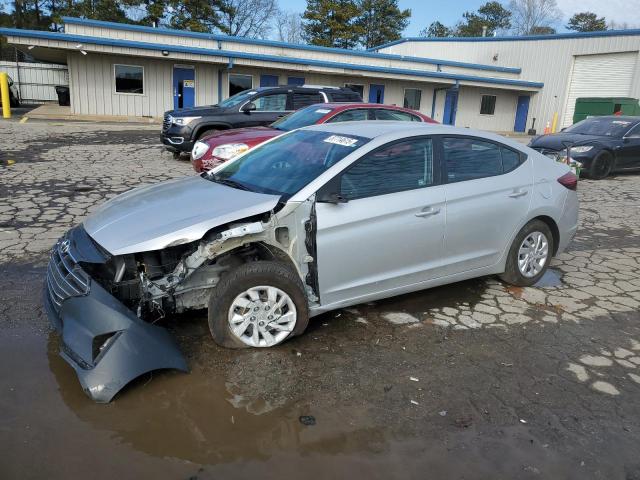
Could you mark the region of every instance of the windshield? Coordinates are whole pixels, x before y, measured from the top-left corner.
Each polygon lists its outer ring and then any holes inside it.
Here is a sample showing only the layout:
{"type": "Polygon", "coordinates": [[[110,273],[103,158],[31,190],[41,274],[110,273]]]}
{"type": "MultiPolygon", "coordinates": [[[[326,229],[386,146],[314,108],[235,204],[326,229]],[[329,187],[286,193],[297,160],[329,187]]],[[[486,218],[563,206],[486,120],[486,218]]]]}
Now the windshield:
{"type": "Polygon", "coordinates": [[[223,108],[233,107],[234,106],[242,103],[248,100],[258,92],[251,90],[246,90],[236,94],[221,102],[218,105],[223,108]]]}
{"type": "Polygon", "coordinates": [[[280,195],[288,198],[308,184],[333,165],[368,142],[368,138],[315,131],[301,130],[277,138],[250,151],[240,158],[227,164],[218,171],[204,174],[205,178],[237,188],[263,193],[280,195]]]}
{"type": "Polygon", "coordinates": [[[282,131],[288,131],[315,124],[319,119],[331,112],[331,109],[317,105],[311,105],[313,106],[306,107],[278,120],[271,125],[271,127],[282,131]]]}
{"type": "Polygon", "coordinates": [[[563,132],[587,135],[592,135],[618,137],[622,137],[632,125],[631,121],[622,119],[602,118],[595,117],[583,120],[568,128],[563,132]]]}

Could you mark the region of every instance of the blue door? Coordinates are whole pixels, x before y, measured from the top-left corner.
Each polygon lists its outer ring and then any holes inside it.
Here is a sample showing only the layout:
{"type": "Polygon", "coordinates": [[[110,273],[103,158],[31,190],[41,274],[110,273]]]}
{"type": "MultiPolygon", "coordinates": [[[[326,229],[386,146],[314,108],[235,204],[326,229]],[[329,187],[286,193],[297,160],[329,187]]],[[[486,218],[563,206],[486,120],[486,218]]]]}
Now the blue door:
{"type": "Polygon", "coordinates": [[[527,119],[530,100],[530,96],[526,95],[527,96],[519,96],[517,102],[517,107],[516,112],[515,119],[514,132],[524,132],[526,129],[527,119]]]}
{"type": "Polygon", "coordinates": [[[195,106],[195,72],[194,68],[174,67],[173,72],[173,85],[174,109],[187,108],[195,106]]]}
{"type": "Polygon", "coordinates": [[[446,91],[443,119],[443,124],[450,125],[455,125],[456,113],[457,112],[458,94],[459,93],[458,89],[451,89],[446,91]]]}
{"type": "Polygon", "coordinates": [[[380,104],[384,103],[384,85],[370,84],[369,95],[369,103],[376,103],[380,104]]]}
{"type": "Polygon", "coordinates": [[[279,82],[278,76],[272,75],[261,75],[260,78],[260,87],[267,87],[278,86],[278,80],[279,82]]]}

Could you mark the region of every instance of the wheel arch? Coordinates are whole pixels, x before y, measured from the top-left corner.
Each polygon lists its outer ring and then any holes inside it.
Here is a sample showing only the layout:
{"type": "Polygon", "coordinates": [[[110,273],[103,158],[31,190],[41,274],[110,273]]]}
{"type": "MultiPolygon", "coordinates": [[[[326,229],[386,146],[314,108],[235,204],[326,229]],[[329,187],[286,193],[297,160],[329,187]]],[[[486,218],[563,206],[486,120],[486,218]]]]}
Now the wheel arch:
{"type": "Polygon", "coordinates": [[[560,233],[559,228],[556,221],[551,217],[547,215],[539,215],[533,218],[526,223],[530,223],[532,221],[537,220],[541,221],[546,224],[549,228],[552,234],[553,238],[553,250],[552,255],[555,256],[558,250],[560,241],[560,233]]]}
{"type": "Polygon", "coordinates": [[[199,126],[195,129],[193,137],[194,141],[198,140],[202,133],[206,131],[215,129],[220,130],[228,130],[232,128],[229,124],[221,123],[214,123],[212,124],[204,124],[199,126]]]}

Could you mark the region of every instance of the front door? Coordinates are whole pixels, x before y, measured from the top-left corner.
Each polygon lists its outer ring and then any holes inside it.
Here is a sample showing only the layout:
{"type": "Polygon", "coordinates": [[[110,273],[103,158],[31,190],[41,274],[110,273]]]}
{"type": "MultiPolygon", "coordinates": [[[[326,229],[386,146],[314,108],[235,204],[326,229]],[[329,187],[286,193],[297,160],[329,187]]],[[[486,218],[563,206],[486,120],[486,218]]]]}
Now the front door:
{"type": "Polygon", "coordinates": [[[174,109],[189,108],[195,106],[195,69],[187,67],[174,66],[173,73],[173,87],[174,109]]]}
{"type": "Polygon", "coordinates": [[[495,264],[508,246],[509,240],[526,217],[532,198],[532,187],[533,177],[531,160],[524,161],[520,153],[499,144],[472,137],[447,137],[442,139],[446,184],[446,206],[447,222],[445,238],[445,254],[448,275],[465,272],[495,264]]]}
{"type": "Polygon", "coordinates": [[[239,113],[238,120],[235,124],[238,128],[258,126],[267,126],[290,112],[291,108],[291,104],[290,95],[286,92],[274,92],[261,94],[254,96],[251,101],[256,106],[255,110],[239,113]]]}
{"type": "Polygon", "coordinates": [[[369,103],[376,103],[380,104],[384,103],[384,92],[385,88],[384,85],[370,84],[369,93],[369,103]]]}
{"type": "Polygon", "coordinates": [[[366,300],[368,296],[380,297],[393,295],[393,291],[438,276],[442,260],[445,219],[443,185],[437,185],[437,171],[434,167],[432,139],[423,137],[398,142],[384,146],[367,154],[344,171],[329,188],[338,189],[347,202],[338,204],[317,202],[316,206],[318,278],[322,305],[353,303],[366,300]]]}
{"type": "Polygon", "coordinates": [[[530,96],[526,95],[518,96],[514,128],[514,132],[525,132],[526,128],[529,106],[530,100],[530,96]]]}
{"type": "Polygon", "coordinates": [[[451,89],[446,91],[443,119],[443,124],[450,125],[455,125],[456,113],[457,113],[458,93],[458,89],[451,89]]]}
{"type": "Polygon", "coordinates": [[[620,147],[616,152],[616,169],[635,169],[640,168],[640,125],[638,125],[625,136],[620,147]]]}

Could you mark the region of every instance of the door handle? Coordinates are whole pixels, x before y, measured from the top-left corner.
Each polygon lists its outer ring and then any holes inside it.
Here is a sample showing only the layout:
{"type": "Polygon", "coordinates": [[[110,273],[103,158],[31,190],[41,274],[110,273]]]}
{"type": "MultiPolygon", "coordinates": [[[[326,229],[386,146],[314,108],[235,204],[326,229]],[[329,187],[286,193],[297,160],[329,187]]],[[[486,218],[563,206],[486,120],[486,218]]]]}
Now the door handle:
{"type": "Polygon", "coordinates": [[[527,195],[528,191],[526,190],[518,190],[508,195],[512,198],[517,198],[527,195]]]}
{"type": "Polygon", "coordinates": [[[440,208],[427,207],[414,215],[417,217],[427,217],[438,214],[440,212],[440,208]]]}

